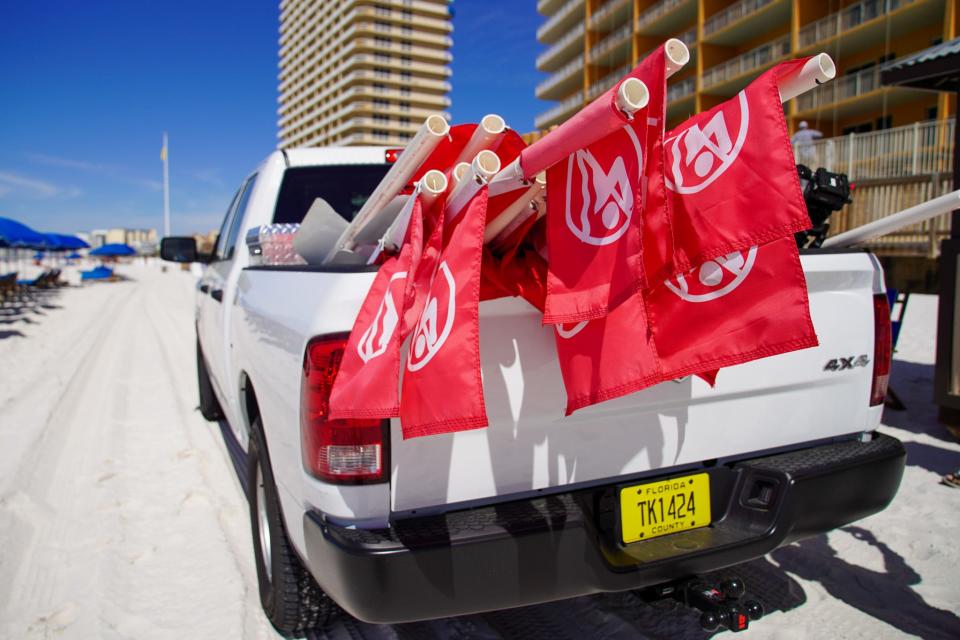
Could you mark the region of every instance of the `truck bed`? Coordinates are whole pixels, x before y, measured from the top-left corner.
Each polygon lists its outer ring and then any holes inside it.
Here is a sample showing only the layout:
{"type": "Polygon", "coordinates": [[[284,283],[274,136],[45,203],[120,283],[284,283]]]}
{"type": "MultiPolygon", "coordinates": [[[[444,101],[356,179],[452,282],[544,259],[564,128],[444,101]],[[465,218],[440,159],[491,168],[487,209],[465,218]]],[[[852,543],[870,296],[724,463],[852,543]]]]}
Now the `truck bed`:
{"type": "Polygon", "coordinates": [[[551,327],[542,327],[540,314],[521,299],[503,299],[481,303],[481,346],[484,394],[490,424],[489,428],[403,441],[397,419],[391,427],[391,480],[389,485],[333,488],[308,476],[299,465],[299,395],[301,366],[306,342],[314,336],[349,331],[374,274],[299,268],[249,267],[242,272],[237,289],[238,314],[233,325],[237,371],[246,373],[254,384],[286,512],[320,509],[331,521],[372,528],[394,519],[583,488],[644,477],[713,460],[721,461],[796,448],[805,443],[850,439],[878,425],[882,407],[869,407],[872,366],[833,370],[824,367],[831,359],[865,356],[873,362],[873,294],[883,291],[882,274],[874,256],[863,252],[815,252],[801,256],[810,294],[810,308],[821,346],[721,370],[714,389],[695,377],[669,382],[563,417],[565,394],[555,353],[551,327]]]}

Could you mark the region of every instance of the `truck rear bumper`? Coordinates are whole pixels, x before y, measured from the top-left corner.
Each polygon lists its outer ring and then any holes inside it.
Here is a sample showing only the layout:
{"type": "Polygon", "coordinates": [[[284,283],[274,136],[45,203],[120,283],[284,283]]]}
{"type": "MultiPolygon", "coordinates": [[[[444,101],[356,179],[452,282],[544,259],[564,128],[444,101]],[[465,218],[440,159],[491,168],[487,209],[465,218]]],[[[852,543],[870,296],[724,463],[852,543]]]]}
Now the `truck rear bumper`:
{"type": "Polygon", "coordinates": [[[616,486],[604,487],[400,521],[387,530],[362,530],[343,528],[324,521],[320,515],[309,511],[304,516],[307,563],[322,588],[353,616],[369,622],[392,623],[450,616],[526,605],[600,592],[634,589],[723,568],[759,557],[790,541],[834,529],[884,509],[897,493],[905,462],[905,450],[897,439],[878,434],[870,442],[844,441],[705,469],[711,476],[713,525],[627,545],[616,540],[616,486]]]}

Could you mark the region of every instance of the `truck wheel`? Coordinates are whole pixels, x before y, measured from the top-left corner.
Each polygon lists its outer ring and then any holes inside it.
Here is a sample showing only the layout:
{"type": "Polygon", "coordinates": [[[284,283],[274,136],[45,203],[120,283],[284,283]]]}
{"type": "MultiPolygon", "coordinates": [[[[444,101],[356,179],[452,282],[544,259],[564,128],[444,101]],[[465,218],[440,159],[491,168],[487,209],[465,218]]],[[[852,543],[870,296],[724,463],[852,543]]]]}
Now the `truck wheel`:
{"type": "Polygon", "coordinates": [[[286,637],[300,636],[327,623],[338,609],[337,605],[321,590],[292,547],[285,530],[277,491],[262,434],[260,420],[258,417],[252,425],[248,456],[248,481],[251,528],[261,604],[267,617],[276,630],[286,637]]]}
{"type": "Polygon", "coordinates": [[[199,405],[200,411],[204,418],[210,421],[216,421],[223,417],[222,409],[216,396],[210,380],[209,375],[200,344],[198,339],[196,345],[197,371],[199,399],[199,405]]]}

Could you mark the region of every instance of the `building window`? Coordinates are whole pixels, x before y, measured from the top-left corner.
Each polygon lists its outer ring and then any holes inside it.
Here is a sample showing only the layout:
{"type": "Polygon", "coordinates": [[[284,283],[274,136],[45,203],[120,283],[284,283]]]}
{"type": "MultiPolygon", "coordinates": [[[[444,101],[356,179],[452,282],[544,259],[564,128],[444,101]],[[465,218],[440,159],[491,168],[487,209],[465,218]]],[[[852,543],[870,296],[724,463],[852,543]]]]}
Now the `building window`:
{"type": "Polygon", "coordinates": [[[401,87],[400,90],[400,94],[404,96],[408,96],[411,95],[411,89],[408,87],[401,87]]]}
{"type": "Polygon", "coordinates": [[[377,52],[374,56],[375,61],[379,63],[385,63],[389,64],[391,57],[389,54],[377,52]]]}
{"type": "Polygon", "coordinates": [[[391,48],[392,42],[390,38],[380,36],[376,36],[374,40],[375,46],[379,48],[391,48]]]}
{"type": "Polygon", "coordinates": [[[402,81],[407,82],[412,81],[412,73],[408,71],[402,71],[401,70],[400,75],[402,81]]]}
{"type": "Polygon", "coordinates": [[[410,124],[410,119],[407,117],[401,117],[400,116],[399,121],[402,126],[409,126],[410,124]]]}
{"type": "Polygon", "coordinates": [[[401,41],[401,47],[403,50],[408,51],[412,49],[412,42],[407,40],[403,40],[405,41],[401,41]]]}
{"type": "Polygon", "coordinates": [[[376,31],[384,32],[388,32],[392,29],[390,23],[380,21],[376,21],[374,26],[376,31]]]}
{"type": "Polygon", "coordinates": [[[385,93],[388,91],[387,90],[386,86],[380,83],[374,83],[373,88],[375,93],[385,93]]]}
{"type": "Polygon", "coordinates": [[[391,16],[391,10],[389,7],[379,6],[375,6],[375,13],[380,16],[391,16]]]}
{"type": "Polygon", "coordinates": [[[373,136],[376,138],[384,139],[389,137],[389,135],[387,131],[383,130],[373,130],[373,136]]]}
{"type": "Polygon", "coordinates": [[[374,114],[373,119],[376,124],[383,125],[389,123],[390,120],[388,116],[381,114],[374,114]]]}
{"type": "Polygon", "coordinates": [[[411,66],[412,64],[412,58],[409,56],[401,56],[401,64],[405,66],[411,66]]]}
{"type": "Polygon", "coordinates": [[[373,103],[375,108],[382,109],[389,108],[390,104],[389,100],[379,99],[374,99],[373,103]]]}
{"type": "Polygon", "coordinates": [[[406,112],[410,111],[411,107],[411,103],[406,101],[401,101],[399,104],[399,109],[402,111],[406,111],[406,112]]]}
{"type": "Polygon", "coordinates": [[[409,35],[412,34],[412,27],[409,25],[402,25],[401,28],[401,33],[405,35],[409,35]]]}
{"type": "Polygon", "coordinates": [[[374,71],[375,76],[379,78],[390,78],[390,70],[382,67],[377,67],[374,71]]]}
{"type": "Polygon", "coordinates": [[[401,15],[402,19],[406,21],[412,21],[413,19],[413,15],[411,11],[409,10],[402,10],[401,15]]]}

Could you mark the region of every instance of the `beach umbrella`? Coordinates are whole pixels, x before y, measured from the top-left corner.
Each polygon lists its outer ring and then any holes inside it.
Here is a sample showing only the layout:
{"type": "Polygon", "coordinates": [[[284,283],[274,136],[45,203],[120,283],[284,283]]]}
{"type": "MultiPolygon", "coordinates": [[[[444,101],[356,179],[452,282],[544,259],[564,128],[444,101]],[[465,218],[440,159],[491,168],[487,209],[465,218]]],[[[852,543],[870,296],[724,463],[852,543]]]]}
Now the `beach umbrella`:
{"type": "Polygon", "coordinates": [[[66,256],[68,260],[73,260],[80,259],[82,256],[78,253],[74,251],[75,252],[73,252],[66,256]]]}
{"type": "Polygon", "coordinates": [[[19,222],[8,218],[0,217],[0,239],[4,240],[10,247],[43,248],[47,240],[44,235],[19,222]]]}
{"type": "Polygon", "coordinates": [[[108,257],[109,256],[130,256],[136,254],[136,250],[127,244],[117,243],[112,244],[106,244],[89,252],[89,255],[94,256],[108,257]]]}

